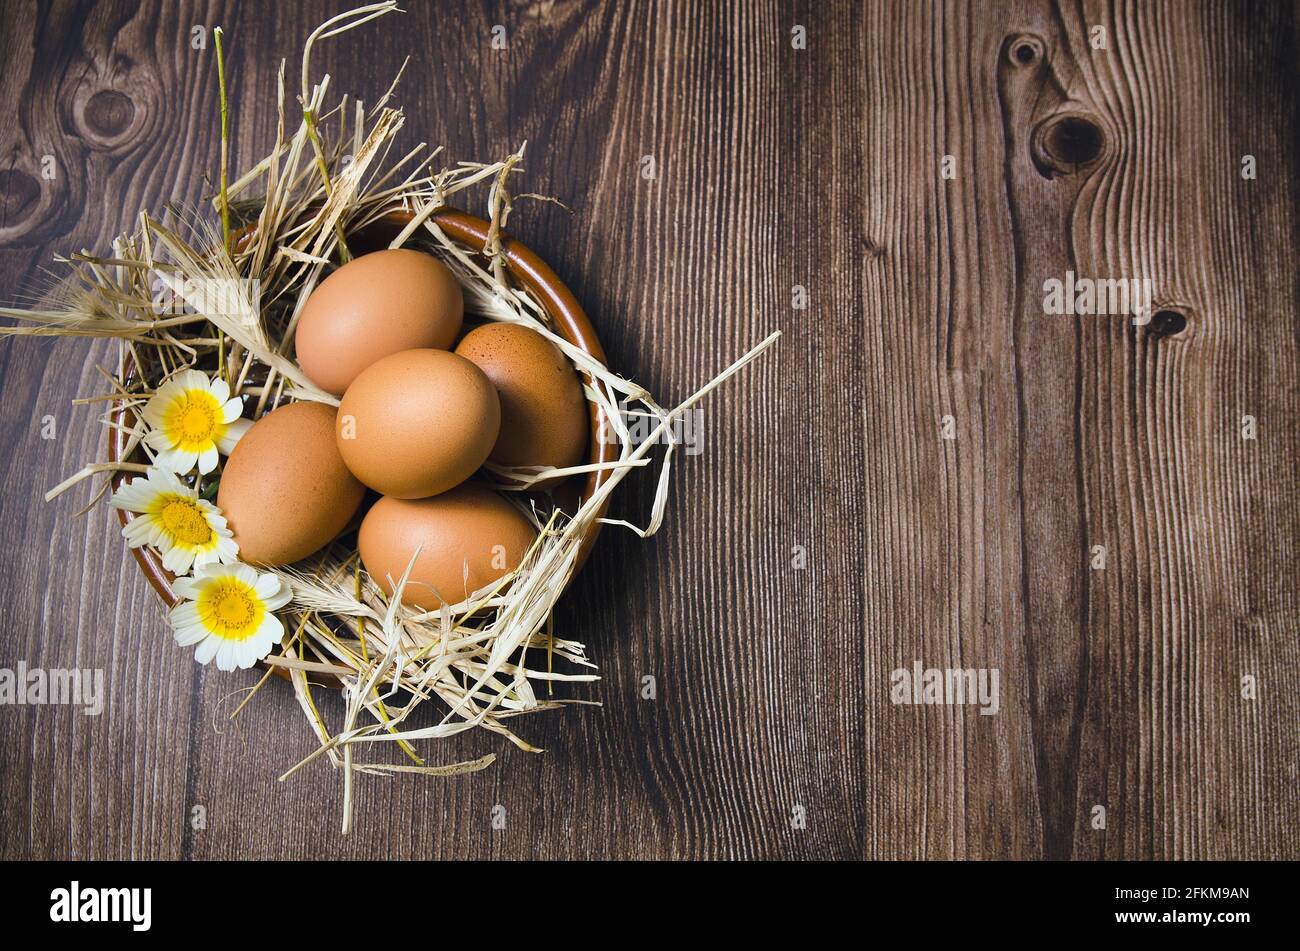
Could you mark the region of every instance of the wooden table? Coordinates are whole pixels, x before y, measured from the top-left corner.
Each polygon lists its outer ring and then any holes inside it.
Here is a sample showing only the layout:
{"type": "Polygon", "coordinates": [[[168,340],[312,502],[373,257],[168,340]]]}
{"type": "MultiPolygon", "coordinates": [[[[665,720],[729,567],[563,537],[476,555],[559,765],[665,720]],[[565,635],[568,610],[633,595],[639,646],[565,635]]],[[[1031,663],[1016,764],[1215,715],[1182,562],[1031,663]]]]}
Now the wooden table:
{"type": "MultiPolygon", "coordinates": [[[[777,349],[707,403],[702,454],[679,461],[666,528],[649,542],[609,529],[556,620],[600,662],[603,681],[572,693],[604,705],[536,715],[520,729],[548,752],[531,756],[481,733],[435,748],[435,762],[499,752],[489,772],[451,779],[362,779],[354,835],[339,835],[341,781],[322,761],[284,784],[275,777],[315,747],[287,686],[263,689],[234,723],[228,716],[256,674],[220,674],[180,649],[104,506],[78,519],[88,486],[46,506],[41,493],[100,454],[102,406],[69,403],[102,392],[106,344],[28,339],[1,343],[0,666],[103,668],[107,702],[98,718],[62,706],[0,706],[0,856],[49,858],[395,857],[1244,858],[1300,855],[1300,529],[1295,6],[1285,3],[640,3],[409,3],[409,11],[321,47],[316,69],[373,102],[406,55],[404,142],[444,143],[449,160],[498,159],[527,139],[526,188],[560,197],[573,211],[521,203],[511,230],[546,255],[591,312],[615,367],[673,402],[775,328],[785,333],[777,349]],[[1045,314],[1043,283],[1068,275],[1152,280],[1157,320],[1045,314]],[[891,703],[892,671],[923,667],[997,669],[1000,709],[891,703]]],[[[217,80],[212,49],[192,49],[193,28],[222,25],[228,37],[236,168],[270,147],[277,62],[295,63],[310,28],[346,3],[5,3],[0,18],[0,271],[6,303],[42,289],[55,253],[107,247],[138,212],[171,201],[198,208],[217,166],[217,80]]],[[[643,520],[654,490],[649,478],[632,483],[616,511],[643,520]]]]}

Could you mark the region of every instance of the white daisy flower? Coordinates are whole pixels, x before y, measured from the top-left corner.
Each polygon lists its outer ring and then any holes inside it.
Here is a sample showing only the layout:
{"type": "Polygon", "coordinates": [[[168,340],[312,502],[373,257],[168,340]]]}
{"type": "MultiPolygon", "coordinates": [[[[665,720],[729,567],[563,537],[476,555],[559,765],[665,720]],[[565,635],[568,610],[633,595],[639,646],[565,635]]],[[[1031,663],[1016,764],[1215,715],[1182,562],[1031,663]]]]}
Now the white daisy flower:
{"type": "Polygon", "coordinates": [[[243,397],[231,397],[228,384],[220,378],[211,380],[199,370],[187,370],[178,374],[159,388],[143,409],[142,417],[150,429],[143,440],[157,453],[156,464],[179,474],[188,473],[197,463],[200,473],[207,474],[216,469],[219,453],[227,456],[252,422],[241,418],[243,397]]]}
{"type": "Polygon", "coordinates": [[[133,549],[150,544],[162,554],[164,567],[174,574],[185,574],[195,565],[202,566],[214,562],[235,563],[238,549],[226,520],[215,505],[198,497],[197,489],[189,487],[173,474],[151,466],[145,477],[124,482],[112,496],[109,503],[112,507],[136,513],[137,517],[125,524],[121,532],[133,549]]]}
{"type": "Polygon", "coordinates": [[[283,637],[284,627],[273,612],[288,603],[291,597],[290,589],[274,574],[260,574],[248,565],[205,565],[192,577],[177,579],[172,590],[184,600],[170,611],[169,618],[175,630],[176,643],[181,646],[197,645],[195,660],[204,665],[215,658],[219,670],[246,669],[268,654],[283,637]]]}

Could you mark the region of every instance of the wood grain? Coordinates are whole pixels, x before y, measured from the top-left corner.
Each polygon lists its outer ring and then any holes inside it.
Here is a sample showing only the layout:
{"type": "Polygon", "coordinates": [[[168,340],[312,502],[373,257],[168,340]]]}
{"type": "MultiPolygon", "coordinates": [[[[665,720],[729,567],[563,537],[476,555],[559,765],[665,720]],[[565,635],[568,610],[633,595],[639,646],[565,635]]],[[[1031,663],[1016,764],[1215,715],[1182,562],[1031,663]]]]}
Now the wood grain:
{"type": "MultiPolygon", "coordinates": [[[[1300,566],[1297,218],[1296,6],[1289,3],[585,3],[408,3],[409,12],[321,48],[315,68],[372,102],[407,54],[405,142],[443,143],[451,160],[498,157],[527,139],[527,188],[561,197],[573,210],[520,205],[511,229],[546,256],[593,316],[613,365],[669,400],[680,398],[774,327],[786,332],[777,350],[708,402],[702,455],[680,459],[666,528],[649,542],[609,529],[556,619],[600,661],[603,681],[577,693],[604,706],[537,715],[523,730],[546,754],[522,754],[483,734],[440,746],[440,760],[499,752],[490,772],[447,780],[362,781],[355,834],[337,834],[341,786],[323,763],[282,785],[274,778],[314,746],[288,689],[264,689],[233,725],[226,716],[255,678],[201,668],[170,643],[169,628],[103,506],[76,520],[89,488],[46,506],[39,495],[100,451],[103,427],[71,398],[97,393],[104,345],[26,340],[0,343],[1,666],[102,667],[109,701],[100,718],[66,707],[0,707],[0,856],[16,858],[1268,858],[1300,856],[1300,566]],[[1186,315],[1187,328],[1043,313],[1043,281],[1066,274],[1151,278],[1158,306],[1186,315]],[[890,672],[918,660],[930,667],[997,668],[1001,710],[891,704],[890,672]],[[1100,132],[1096,159],[1046,174],[1048,130],[1067,113],[1100,132]],[[489,46],[496,24],[506,26],[508,49],[489,46]],[[1257,700],[1241,698],[1244,675],[1258,680],[1257,700]],[[1257,178],[1241,178],[1242,156],[1255,156],[1257,178]],[[1255,418],[1258,438],[1242,439],[1242,416],[1255,418]],[[643,677],[655,677],[657,699],[641,699],[643,677]]],[[[237,168],[270,147],[276,68],[339,3],[5,3],[0,18],[0,289],[8,302],[38,290],[55,253],[105,246],[142,209],[201,202],[217,157],[216,80],[211,51],[190,49],[191,27],[223,25],[229,40],[237,168]]],[[[614,513],[642,520],[654,485],[635,480],[614,513]]]]}

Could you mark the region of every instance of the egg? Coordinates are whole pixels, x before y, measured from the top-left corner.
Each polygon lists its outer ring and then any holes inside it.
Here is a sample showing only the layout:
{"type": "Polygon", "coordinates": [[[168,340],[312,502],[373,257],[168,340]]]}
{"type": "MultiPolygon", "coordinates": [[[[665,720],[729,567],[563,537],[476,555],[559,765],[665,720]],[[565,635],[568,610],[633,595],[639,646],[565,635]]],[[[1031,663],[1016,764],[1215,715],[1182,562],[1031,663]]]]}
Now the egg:
{"type": "Polygon", "coordinates": [[[474,328],[459,343],[454,351],[479,366],[497,389],[501,405],[500,432],[490,454],[491,461],[504,466],[544,466],[565,467],[580,464],[588,442],[589,415],[581,384],[572,364],[557,347],[540,334],[522,325],[496,322],[474,328]]]}
{"type": "Polygon", "coordinates": [[[406,500],[384,497],[375,503],[362,521],[357,544],[366,571],[390,596],[419,546],[420,552],[402,594],[402,602],[426,610],[437,609],[443,602],[455,604],[516,568],[536,537],[535,529],[522,513],[498,494],[476,483],[467,483],[430,499],[406,500]]]}
{"type": "Polygon", "coordinates": [[[401,499],[423,498],[447,491],[467,479],[486,461],[499,433],[500,407],[497,392],[484,373],[472,362],[446,350],[414,349],[384,357],[363,371],[345,392],[338,411],[337,447],[347,467],[364,484],[385,495],[401,499]]]}
{"type": "Polygon", "coordinates": [[[260,565],[283,565],[298,561],[325,546],[343,530],[360,506],[365,488],[346,468],[335,443],[335,409],[313,402],[296,402],[273,410],[255,423],[238,442],[224,465],[216,501],[232,530],[242,560],[260,565]]]}
{"type": "Polygon", "coordinates": [[[464,302],[461,287],[448,267],[432,256],[409,248],[376,251],[356,258],[335,270],[312,292],[302,310],[295,333],[296,360],[311,381],[327,392],[340,396],[364,369],[385,356],[414,348],[450,349],[462,327],[464,302]]]}

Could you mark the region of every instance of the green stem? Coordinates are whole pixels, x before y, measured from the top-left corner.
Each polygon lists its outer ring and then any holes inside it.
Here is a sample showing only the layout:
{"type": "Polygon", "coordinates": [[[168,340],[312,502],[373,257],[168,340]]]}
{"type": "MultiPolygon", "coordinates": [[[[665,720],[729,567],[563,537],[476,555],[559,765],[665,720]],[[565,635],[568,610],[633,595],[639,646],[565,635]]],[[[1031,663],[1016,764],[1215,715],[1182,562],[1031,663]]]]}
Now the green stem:
{"type": "Polygon", "coordinates": [[[213,32],[216,50],[219,84],[221,127],[220,179],[220,202],[223,230],[223,244],[229,256],[231,252],[231,234],[228,190],[229,186],[228,105],[228,101],[224,65],[223,32],[219,25],[213,32]]]}
{"type": "MultiPolygon", "coordinates": [[[[228,124],[228,100],[224,66],[223,31],[219,25],[213,32],[216,51],[218,73],[221,125],[220,164],[220,201],[223,235],[223,247],[228,258],[233,261],[229,203],[229,147],[228,124]]],[[[226,379],[225,353],[225,337],[223,332],[218,330],[220,373],[222,380],[226,379]]]]}

